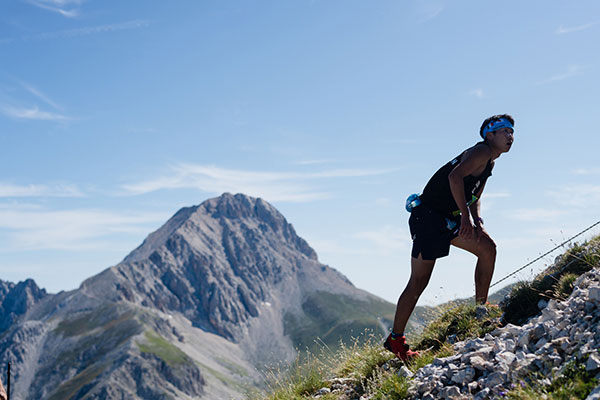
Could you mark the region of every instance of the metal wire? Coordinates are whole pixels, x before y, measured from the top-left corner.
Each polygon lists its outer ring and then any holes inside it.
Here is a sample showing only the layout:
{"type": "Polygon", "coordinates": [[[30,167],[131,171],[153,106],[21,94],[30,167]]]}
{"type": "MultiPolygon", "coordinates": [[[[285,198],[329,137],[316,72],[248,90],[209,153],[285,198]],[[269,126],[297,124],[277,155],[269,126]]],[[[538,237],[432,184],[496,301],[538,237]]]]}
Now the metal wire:
{"type": "Polygon", "coordinates": [[[600,224],[600,220],[587,228],[568,239],[563,242],[552,249],[533,260],[518,269],[501,279],[495,282],[494,284],[490,285],[490,288],[509,278],[529,266],[563,246],[584,233],[588,231],[594,227],[600,224]]]}

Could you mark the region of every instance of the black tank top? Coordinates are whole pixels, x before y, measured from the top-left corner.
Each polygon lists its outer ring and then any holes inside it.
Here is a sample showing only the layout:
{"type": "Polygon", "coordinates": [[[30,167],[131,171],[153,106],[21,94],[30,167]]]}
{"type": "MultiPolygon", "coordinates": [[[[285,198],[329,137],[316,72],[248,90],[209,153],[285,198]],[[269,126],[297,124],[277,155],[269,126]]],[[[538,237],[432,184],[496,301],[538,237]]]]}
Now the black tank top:
{"type": "MultiPolygon", "coordinates": [[[[420,197],[424,204],[434,210],[446,216],[456,216],[460,215],[460,210],[453,197],[451,191],[448,177],[450,173],[460,161],[465,152],[469,150],[468,148],[458,156],[440,168],[431,178],[425,187],[423,193],[420,197]]],[[[469,175],[464,178],[465,199],[467,200],[467,204],[470,205],[478,199],[475,195],[478,191],[492,174],[493,164],[490,157],[483,173],[477,177],[469,175]]],[[[487,145],[483,142],[478,142],[474,147],[481,144],[487,145]]]]}

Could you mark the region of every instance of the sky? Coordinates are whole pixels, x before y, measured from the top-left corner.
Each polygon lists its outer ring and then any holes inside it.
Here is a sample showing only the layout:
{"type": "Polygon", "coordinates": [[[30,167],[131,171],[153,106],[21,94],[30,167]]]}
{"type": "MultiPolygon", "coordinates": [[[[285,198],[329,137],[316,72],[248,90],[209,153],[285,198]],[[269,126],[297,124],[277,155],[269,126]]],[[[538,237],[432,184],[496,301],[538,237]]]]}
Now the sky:
{"type": "MultiPolygon", "coordinates": [[[[600,76],[600,4],[597,0],[572,2],[547,0],[493,2],[485,1],[408,0],[404,1],[311,0],[217,1],[12,0],[0,2],[0,280],[16,282],[31,278],[51,293],[78,288],[82,281],[119,262],[182,207],[195,205],[228,191],[262,198],[274,205],[317,252],[320,261],[342,272],[357,286],[394,303],[409,279],[411,242],[404,205],[407,195],[420,192],[437,169],[479,140],[479,125],[490,115],[509,112],[515,119],[515,142],[511,150],[499,158],[481,200],[486,229],[499,246],[494,282],[600,220],[599,108],[600,76]]],[[[426,306],[473,295],[474,256],[454,248],[449,257],[438,260],[432,278],[419,303],[426,306]]],[[[505,282],[529,279],[553,261],[558,250],[505,282]]],[[[580,237],[580,241],[600,233],[598,226],[580,237]]]]}

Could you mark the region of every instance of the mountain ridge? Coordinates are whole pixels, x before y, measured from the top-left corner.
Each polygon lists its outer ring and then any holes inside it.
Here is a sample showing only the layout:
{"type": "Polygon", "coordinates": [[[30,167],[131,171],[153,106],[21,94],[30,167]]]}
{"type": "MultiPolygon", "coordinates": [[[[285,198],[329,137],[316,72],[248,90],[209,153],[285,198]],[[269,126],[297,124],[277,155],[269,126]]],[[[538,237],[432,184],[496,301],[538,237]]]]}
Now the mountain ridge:
{"type": "Polygon", "coordinates": [[[356,287],[341,273],[319,262],[316,253],[273,206],[261,199],[227,193],[198,205],[181,209],[160,228],[151,234],[121,262],[84,281],[78,289],[40,297],[0,335],[0,357],[13,361],[16,397],[42,399],[118,398],[239,398],[247,389],[262,384],[261,367],[278,362],[291,362],[297,355],[296,348],[307,344],[307,338],[322,335],[333,346],[344,336],[361,333],[368,328],[381,334],[391,322],[393,305],[356,287]],[[342,311],[341,304],[353,304],[342,311]]]}

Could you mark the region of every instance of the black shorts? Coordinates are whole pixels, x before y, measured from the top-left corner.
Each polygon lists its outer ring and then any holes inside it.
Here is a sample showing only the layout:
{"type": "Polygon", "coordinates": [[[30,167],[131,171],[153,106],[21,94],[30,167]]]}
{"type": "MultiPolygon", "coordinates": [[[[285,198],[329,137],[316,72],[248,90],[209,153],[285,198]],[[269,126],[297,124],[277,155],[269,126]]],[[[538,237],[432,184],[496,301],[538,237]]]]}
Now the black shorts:
{"type": "Polygon", "coordinates": [[[449,218],[429,208],[426,205],[422,204],[413,209],[409,221],[409,225],[413,243],[411,256],[417,259],[420,253],[423,260],[434,260],[449,255],[450,243],[458,234],[460,223],[460,216],[449,218]],[[450,230],[448,226],[449,220],[454,222],[457,225],[450,230]]]}

